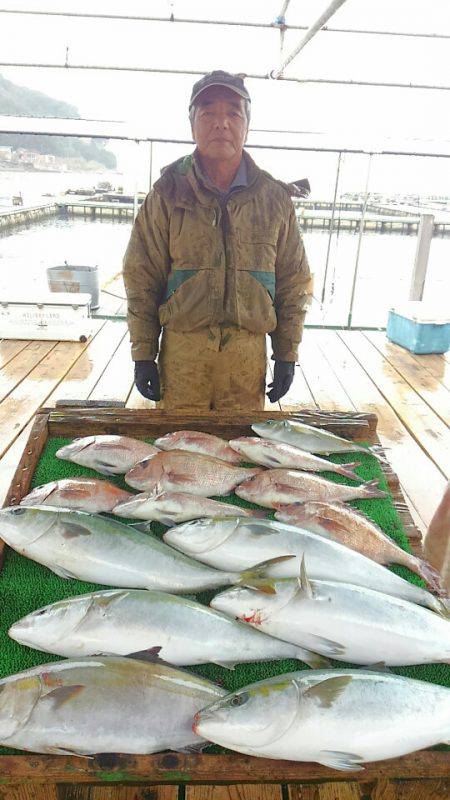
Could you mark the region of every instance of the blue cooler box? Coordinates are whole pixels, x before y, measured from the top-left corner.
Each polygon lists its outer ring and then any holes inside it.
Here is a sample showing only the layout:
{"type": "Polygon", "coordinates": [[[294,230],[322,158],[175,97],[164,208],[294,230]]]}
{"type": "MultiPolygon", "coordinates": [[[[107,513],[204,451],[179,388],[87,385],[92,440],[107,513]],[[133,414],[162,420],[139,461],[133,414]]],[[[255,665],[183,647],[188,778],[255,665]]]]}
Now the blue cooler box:
{"type": "Polygon", "coordinates": [[[444,312],[442,307],[438,309],[421,301],[409,301],[397,307],[390,309],[386,333],[388,340],[404,347],[411,352],[418,354],[445,353],[450,349],[450,311],[448,307],[444,312]]]}

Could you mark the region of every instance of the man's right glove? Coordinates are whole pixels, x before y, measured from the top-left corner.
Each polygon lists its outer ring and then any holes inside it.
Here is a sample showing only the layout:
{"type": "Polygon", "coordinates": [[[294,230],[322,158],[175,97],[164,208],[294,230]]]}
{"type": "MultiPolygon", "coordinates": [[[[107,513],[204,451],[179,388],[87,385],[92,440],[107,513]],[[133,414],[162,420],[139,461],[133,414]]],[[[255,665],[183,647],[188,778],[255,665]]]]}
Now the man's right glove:
{"type": "Polygon", "coordinates": [[[295,362],[276,361],[274,365],[274,377],[273,382],[269,384],[270,391],[266,393],[270,402],[273,403],[282,398],[288,391],[293,381],[295,372],[295,362]]]}
{"type": "Polygon", "coordinates": [[[157,401],[161,400],[160,389],[160,384],[158,370],[155,361],[135,361],[134,381],[137,388],[141,395],[150,400],[157,401]]]}

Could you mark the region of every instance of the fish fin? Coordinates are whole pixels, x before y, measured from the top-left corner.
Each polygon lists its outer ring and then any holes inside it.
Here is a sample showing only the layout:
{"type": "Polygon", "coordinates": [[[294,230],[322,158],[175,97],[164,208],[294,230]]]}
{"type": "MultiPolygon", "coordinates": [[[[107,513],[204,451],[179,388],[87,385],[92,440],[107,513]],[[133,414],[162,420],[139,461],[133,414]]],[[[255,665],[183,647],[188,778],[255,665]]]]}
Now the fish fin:
{"type": "Polygon", "coordinates": [[[416,567],[417,573],[425,582],[430,590],[442,597],[446,597],[446,591],[441,574],[430,564],[426,561],[419,558],[414,560],[414,566],[416,567]]]}
{"type": "Polygon", "coordinates": [[[204,748],[210,745],[210,742],[206,741],[200,741],[200,742],[189,745],[185,747],[177,747],[171,748],[176,752],[184,754],[193,754],[201,752],[204,748]]]}
{"type": "Polygon", "coordinates": [[[132,523],[128,526],[130,527],[141,532],[148,533],[152,533],[151,524],[152,521],[143,521],[141,522],[136,523],[132,523]]]}
{"type": "Polygon", "coordinates": [[[192,484],[192,476],[185,473],[177,473],[174,469],[174,471],[169,470],[166,474],[168,479],[173,483],[182,485],[187,484],[192,484]]]}
{"type": "Polygon", "coordinates": [[[265,454],[264,457],[266,462],[271,465],[275,467],[279,467],[282,462],[277,457],[272,454],[265,454]]]}
{"type": "Polygon", "coordinates": [[[127,589],[124,591],[117,591],[109,596],[104,597],[100,597],[92,598],[95,599],[95,605],[105,608],[110,606],[126,598],[130,593],[127,589]]]}
{"type": "Polygon", "coordinates": [[[178,524],[178,522],[176,518],[177,514],[172,515],[172,516],[166,513],[165,515],[158,515],[158,519],[154,521],[156,521],[167,526],[173,526],[177,524],[178,524]]]}
{"type": "Polygon", "coordinates": [[[108,477],[115,476],[117,467],[112,464],[108,464],[101,462],[95,462],[95,464],[92,468],[99,473],[108,477]]]}
{"type": "Polygon", "coordinates": [[[126,657],[138,660],[162,664],[168,663],[159,657],[159,654],[162,649],[162,646],[155,646],[148,649],[131,653],[126,654],[126,657]]]}
{"type": "Polygon", "coordinates": [[[64,532],[63,530],[62,537],[65,539],[71,539],[75,538],[79,536],[87,536],[92,534],[91,530],[87,527],[81,524],[68,522],[63,524],[64,532]]]}
{"type": "Polygon", "coordinates": [[[267,518],[268,514],[270,513],[269,510],[264,511],[262,510],[252,509],[248,509],[250,517],[252,517],[258,519],[263,519],[267,518]]]}
{"type": "Polygon", "coordinates": [[[374,480],[367,481],[362,484],[361,487],[355,487],[358,488],[362,488],[366,490],[371,494],[367,495],[371,498],[383,498],[387,497],[387,493],[379,487],[378,479],[372,479],[374,480]]]}
{"type": "Polygon", "coordinates": [[[41,697],[42,700],[54,700],[54,709],[58,709],[62,705],[78,695],[83,690],[87,687],[83,685],[78,685],[74,684],[74,685],[59,686],[41,697]]]}
{"type": "Polygon", "coordinates": [[[330,639],[312,634],[310,634],[309,637],[312,641],[312,645],[314,646],[314,642],[317,642],[318,650],[320,646],[320,650],[325,651],[326,655],[332,658],[340,658],[345,655],[346,650],[345,646],[340,643],[330,639]]]}
{"type": "Polygon", "coordinates": [[[211,662],[223,668],[230,670],[234,670],[237,662],[230,662],[222,661],[215,659],[211,662]]]}
{"type": "Polygon", "coordinates": [[[305,663],[313,669],[328,669],[332,668],[332,666],[326,657],[312,651],[299,647],[297,647],[297,653],[296,658],[301,661],[305,663]]]}
{"type": "Polygon", "coordinates": [[[380,661],[372,664],[360,667],[362,670],[366,670],[385,673],[390,673],[391,671],[387,665],[384,661],[380,661]]]}
{"type": "Polygon", "coordinates": [[[312,584],[311,584],[307,575],[305,561],[305,555],[303,554],[301,562],[300,573],[300,577],[297,579],[299,584],[299,591],[310,599],[314,599],[315,596],[312,584]]]}
{"type": "Polygon", "coordinates": [[[275,580],[265,575],[266,570],[272,566],[295,557],[295,555],[284,555],[261,562],[255,565],[251,568],[240,573],[240,579],[236,585],[243,585],[249,588],[254,588],[264,593],[271,594],[275,594],[275,580]]]}
{"type": "Polygon", "coordinates": [[[354,678],[350,675],[342,675],[328,678],[315,684],[303,693],[303,699],[311,699],[318,700],[320,707],[330,708],[335,700],[340,696],[347,686],[354,678]]]}
{"type": "Polygon", "coordinates": [[[345,771],[363,771],[364,767],[360,765],[365,761],[361,756],[355,754],[336,751],[323,750],[319,752],[319,757],[316,759],[318,763],[336,770],[345,771]]]}
{"type": "Polygon", "coordinates": [[[77,576],[65,568],[59,565],[52,565],[48,567],[55,573],[55,574],[64,579],[78,579],[77,576]]]}
{"type": "Polygon", "coordinates": [[[435,613],[448,620],[450,619],[450,604],[443,599],[438,598],[434,598],[436,602],[434,609],[435,613]]]}
{"type": "Polygon", "coordinates": [[[93,759],[94,756],[92,754],[88,754],[81,751],[58,747],[59,746],[49,746],[45,749],[46,754],[67,755],[81,757],[89,759],[93,759]]]}

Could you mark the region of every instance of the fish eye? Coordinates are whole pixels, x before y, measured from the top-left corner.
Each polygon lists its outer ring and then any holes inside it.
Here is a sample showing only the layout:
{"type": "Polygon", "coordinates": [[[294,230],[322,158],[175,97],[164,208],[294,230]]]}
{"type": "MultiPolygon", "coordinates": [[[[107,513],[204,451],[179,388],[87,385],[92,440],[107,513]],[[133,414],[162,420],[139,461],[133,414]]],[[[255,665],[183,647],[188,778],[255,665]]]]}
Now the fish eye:
{"type": "Polygon", "coordinates": [[[41,610],[37,612],[36,611],[36,616],[40,616],[45,614],[47,610],[43,609],[41,610]]]}
{"type": "Polygon", "coordinates": [[[249,698],[249,693],[247,692],[242,692],[244,693],[234,695],[230,701],[230,705],[233,707],[237,707],[241,706],[247,702],[249,698]]]}
{"type": "Polygon", "coordinates": [[[10,510],[10,514],[17,515],[19,515],[24,514],[26,509],[22,507],[18,506],[11,509],[10,510]]]}
{"type": "Polygon", "coordinates": [[[143,468],[147,467],[151,459],[149,458],[148,458],[139,462],[136,466],[136,467],[143,468]]]}

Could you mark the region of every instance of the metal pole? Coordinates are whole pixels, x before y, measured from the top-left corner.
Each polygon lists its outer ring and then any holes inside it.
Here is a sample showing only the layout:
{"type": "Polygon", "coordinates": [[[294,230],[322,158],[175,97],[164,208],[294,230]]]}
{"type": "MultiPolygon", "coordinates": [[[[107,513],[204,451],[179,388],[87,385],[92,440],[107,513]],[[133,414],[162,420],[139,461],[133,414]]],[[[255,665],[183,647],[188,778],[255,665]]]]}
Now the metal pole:
{"type": "Polygon", "coordinates": [[[342,153],[340,152],[338,156],[336,176],[332,212],[330,222],[330,228],[326,260],[323,284],[322,291],[321,302],[323,305],[325,296],[330,252],[332,235],[333,233],[336,204],[337,194],[340,170],[341,159],[342,153]]]}
{"type": "Polygon", "coordinates": [[[270,76],[275,79],[280,78],[284,70],[293,60],[306,45],[316,34],[323,26],[326,22],[343,4],[347,0],[333,0],[330,4],[319,17],[310,27],[302,38],[299,44],[292,52],[282,63],[280,67],[270,73],[270,76]]]}
{"type": "Polygon", "coordinates": [[[152,187],[152,180],[153,158],[153,141],[150,141],[149,152],[149,191],[151,191],[152,187]]]}
{"type": "Polygon", "coordinates": [[[423,214],[420,218],[420,224],[419,224],[415,259],[410,288],[409,300],[422,300],[427,271],[430,248],[434,227],[434,214],[423,214]]]}
{"type": "MultiPolygon", "coordinates": [[[[47,69],[63,69],[67,71],[75,69],[84,70],[114,71],[125,72],[139,72],[151,74],[196,75],[203,76],[210,68],[201,70],[175,69],[154,68],[131,66],[93,65],[81,64],[67,64],[18,62],[0,62],[0,67],[40,68],[47,69]]],[[[280,76],[278,79],[300,84],[364,86],[369,86],[387,88],[401,88],[427,90],[450,90],[450,85],[438,85],[392,82],[365,81],[322,78],[301,78],[280,76]]],[[[243,75],[245,78],[267,80],[274,76],[248,73],[243,75]]]]}
{"type": "MultiPolygon", "coordinates": [[[[49,16],[75,18],[116,20],[121,21],[125,20],[129,21],[167,23],[226,26],[247,28],[276,29],[280,26],[276,22],[266,23],[235,21],[185,18],[155,17],[140,15],[107,14],[59,11],[44,11],[20,9],[0,9],[0,13],[19,15],[49,16]]],[[[439,33],[412,32],[370,29],[335,28],[324,26],[321,31],[328,33],[338,33],[370,35],[395,36],[417,38],[450,39],[450,34],[439,33]]],[[[285,25],[287,30],[308,30],[308,25],[285,25]]]]}
{"type": "Polygon", "coordinates": [[[365,190],[365,194],[360,223],[358,243],[355,264],[350,303],[347,325],[348,328],[351,328],[352,316],[355,294],[358,269],[362,238],[364,227],[365,216],[368,200],[368,191],[372,159],[372,155],[370,155],[368,165],[365,190]]]}

